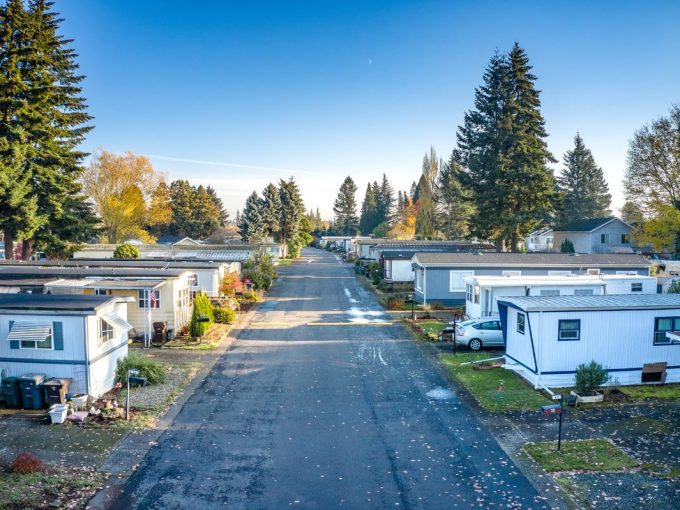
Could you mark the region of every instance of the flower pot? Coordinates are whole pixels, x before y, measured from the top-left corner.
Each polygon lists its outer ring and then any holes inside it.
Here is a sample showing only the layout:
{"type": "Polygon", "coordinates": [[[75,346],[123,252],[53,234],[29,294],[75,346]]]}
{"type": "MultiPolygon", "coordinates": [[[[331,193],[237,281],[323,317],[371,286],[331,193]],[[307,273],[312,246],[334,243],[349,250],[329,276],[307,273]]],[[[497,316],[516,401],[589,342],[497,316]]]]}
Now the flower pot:
{"type": "Polygon", "coordinates": [[[78,396],[72,396],[70,400],[77,409],[81,409],[85,407],[87,403],[88,395],[82,395],[78,396]]]}
{"type": "Polygon", "coordinates": [[[602,402],[604,399],[604,394],[600,393],[596,391],[595,395],[587,396],[582,396],[577,394],[576,392],[572,391],[571,394],[577,397],[577,405],[583,403],[593,403],[602,402]]]}
{"type": "Polygon", "coordinates": [[[51,419],[51,424],[63,424],[66,419],[68,411],[68,405],[64,404],[56,404],[49,408],[48,413],[51,419]]]}

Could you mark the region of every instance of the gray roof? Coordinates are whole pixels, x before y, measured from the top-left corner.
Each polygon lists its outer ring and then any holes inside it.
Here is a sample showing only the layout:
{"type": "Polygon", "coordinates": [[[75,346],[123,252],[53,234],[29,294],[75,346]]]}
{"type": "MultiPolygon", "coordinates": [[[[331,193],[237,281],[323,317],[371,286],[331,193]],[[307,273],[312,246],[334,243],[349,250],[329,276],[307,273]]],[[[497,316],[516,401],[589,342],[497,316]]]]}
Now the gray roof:
{"type": "Polygon", "coordinates": [[[618,220],[619,219],[613,216],[607,217],[589,218],[573,221],[573,222],[555,227],[554,231],[575,232],[591,232],[601,227],[614,220],[618,220]]]}
{"type": "Polygon", "coordinates": [[[418,251],[441,251],[486,250],[495,250],[494,244],[484,243],[464,240],[460,241],[401,241],[396,240],[379,243],[372,248],[375,250],[400,249],[407,249],[411,248],[418,251]]]}
{"type": "Polygon", "coordinates": [[[113,267],[116,268],[131,268],[180,269],[184,268],[191,269],[205,269],[218,268],[226,262],[224,261],[219,261],[196,259],[170,259],[166,260],[158,259],[104,259],[90,258],[92,259],[78,258],[80,259],[60,260],[50,260],[28,261],[17,262],[13,261],[0,260],[0,270],[4,267],[70,267],[93,268],[113,267]]]}
{"type": "Polygon", "coordinates": [[[424,266],[484,266],[523,267],[535,265],[539,266],[580,267],[590,266],[639,267],[647,267],[652,264],[642,256],[634,254],[579,254],[557,253],[518,253],[496,252],[464,253],[445,253],[417,252],[412,260],[424,266]]]}
{"type": "Polygon", "coordinates": [[[54,267],[7,265],[0,265],[0,279],[32,278],[45,276],[66,277],[95,277],[99,276],[106,277],[137,278],[174,278],[178,277],[187,271],[186,269],[164,269],[142,268],[116,268],[112,267],[96,268],[54,267]]]}
{"type": "Polygon", "coordinates": [[[39,294],[0,294],[0,310],[36,310],[77,311],[82,312],[93,311],[102,305],[109,302],[116,301],[116,297],[108,296],[86,295],[61,295],[39,294]]]}
{"type": "Polygon", "coordinates": [[[0,287],[42,287],[47,284],[51,282],[55,281],[56,277],[48,277],[46,278],[29,278],[7,279],[0,279],[0,287]]]}
{"type": "Polygon", "coordinates": [[[111,289],[131,290],[146,289],[153,289],[164,285],[167,280],[157,279],[146,279],[142,280],[128,279],[108,279],[65,279],[55,280],[45,285],[50,288],[88,288],[111,289]]]}
{"type": "Polygon", "coordinates": [[[507,302],[527,311],[552,311],[575,310],[610,310],[633,309],[680,309],[680,294],[628,294],[624,295],[569,296],[541,297],[507,297],[498,299],[499,303],[507,302]]]}

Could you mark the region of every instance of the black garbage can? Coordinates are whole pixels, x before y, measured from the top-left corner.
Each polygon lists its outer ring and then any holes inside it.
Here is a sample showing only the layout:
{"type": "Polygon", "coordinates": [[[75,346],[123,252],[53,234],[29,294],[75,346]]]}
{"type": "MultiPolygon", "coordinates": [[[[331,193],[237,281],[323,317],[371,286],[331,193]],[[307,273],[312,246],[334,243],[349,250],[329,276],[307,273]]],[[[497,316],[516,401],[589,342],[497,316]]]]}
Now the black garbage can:
{"type": "Polygon", "coordinates": [[[62,404],[66,403],[66,396],[69,387],[73,380],[70,378],[52,378],[46,381],[45,381],[43,385],[45,393],[45,399],[48,406],[56,404],[62,404]]]}
{"type": "Polygon", "coordinates": [[[23,409],[39,409],[44,407],[43,388],[43,383],[46,377],[45,374],[26,374],[18,378],[21,389],[22,405],[23,409]]]}
{"type": "Polygon", "coordinates": [[[7,377],[2,380],[2,390],[4,395],[5,401],[7,406],[17,408],[21,407],[21,391],[18,377],[7,377]]]}

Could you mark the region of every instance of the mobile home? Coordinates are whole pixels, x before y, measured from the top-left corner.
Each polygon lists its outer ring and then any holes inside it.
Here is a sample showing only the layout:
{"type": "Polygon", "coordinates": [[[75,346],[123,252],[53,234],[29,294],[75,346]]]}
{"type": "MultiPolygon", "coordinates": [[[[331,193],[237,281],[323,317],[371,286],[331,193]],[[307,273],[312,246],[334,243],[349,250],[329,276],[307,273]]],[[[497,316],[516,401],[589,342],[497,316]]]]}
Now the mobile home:
{"type": "Polygon", "coordinates": [[[68,296],[17,294],[0,295],[0,366],[7,370],[8,376],[19,376],[29,373],[42,373],[48,377],[71,378],[70,392],[87,394],[97,397],[111,389],[114,384],[117,361],[127,355],[128,332],[132,327],[126,320],[127,309],[125,301],[112,296],[68,296]]]}
{"type": "Polygon", "coordinates": [[[537,387],[573,387],[577,366],[595,361],[603,365],[608,371],[614,384],[628,385],[649,382],[680,382],[680,294],[643,294],[636,295],[561,296],[557,297],[514,297],[499,299],[498,305],[505,345],[506,368],[512,369],[537,387]]]}

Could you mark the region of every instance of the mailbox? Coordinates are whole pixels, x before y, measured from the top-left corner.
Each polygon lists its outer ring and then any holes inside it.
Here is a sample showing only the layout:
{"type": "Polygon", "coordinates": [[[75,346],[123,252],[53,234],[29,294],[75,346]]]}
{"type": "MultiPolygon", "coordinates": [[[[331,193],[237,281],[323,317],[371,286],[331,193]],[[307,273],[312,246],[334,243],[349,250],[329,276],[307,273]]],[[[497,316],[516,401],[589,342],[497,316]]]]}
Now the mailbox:
{"type": "Polygon", "coordinates": [[[557,415],[561,414],[561,409],[562,411],[561,405],[557,404],[552,404],[554,405],[547,405],[541,406],[541,411],[544,416],[548,416],[557,415]]]}

